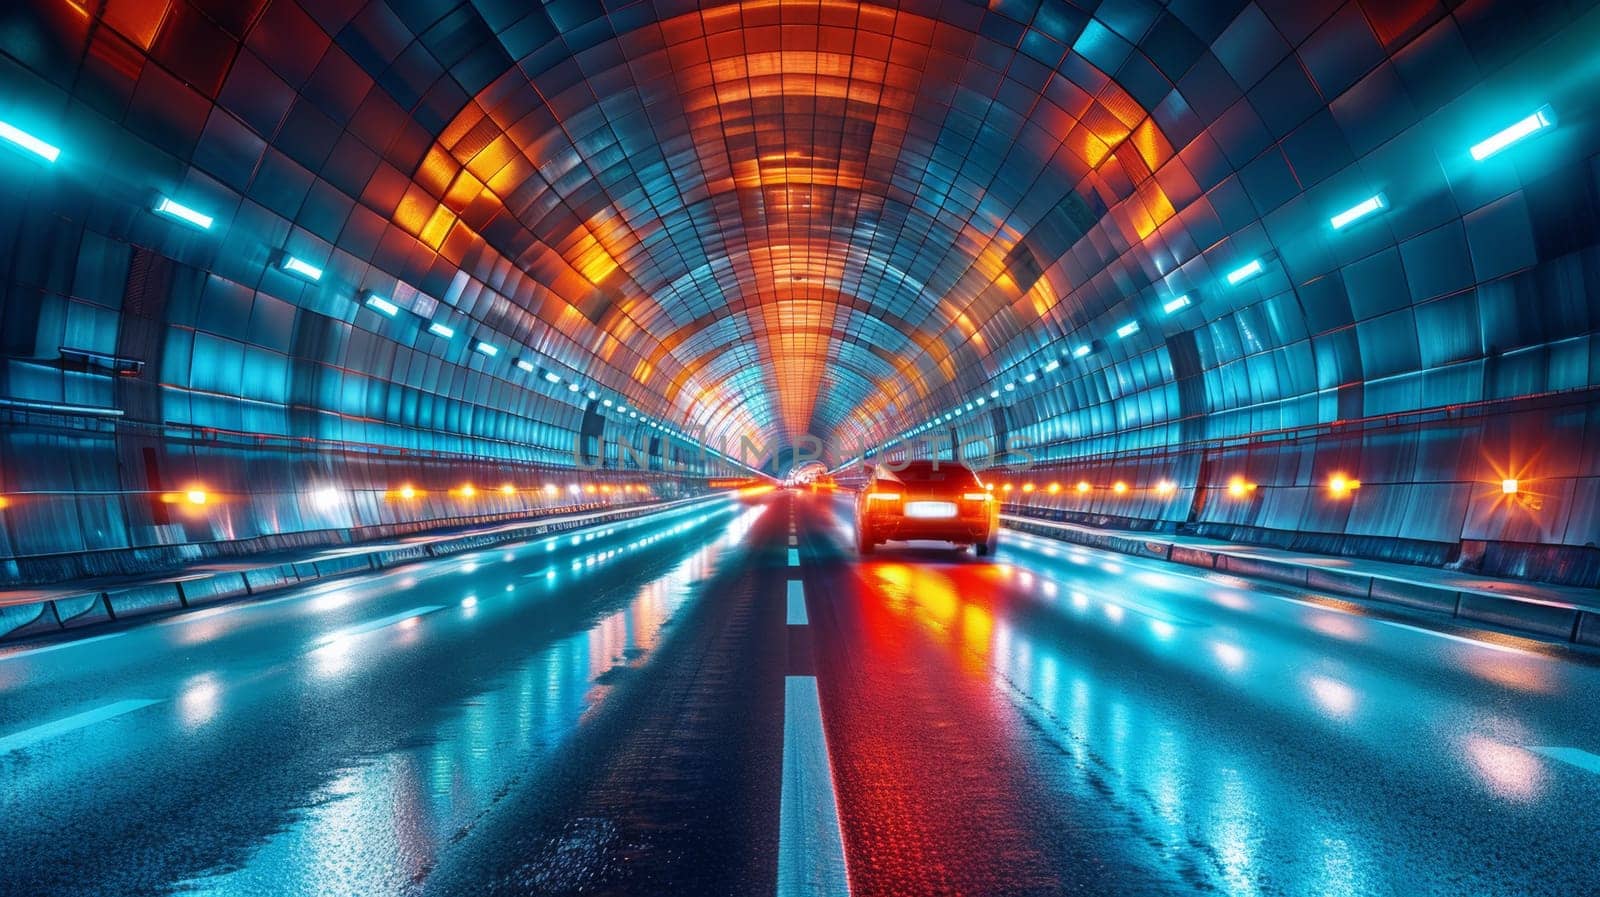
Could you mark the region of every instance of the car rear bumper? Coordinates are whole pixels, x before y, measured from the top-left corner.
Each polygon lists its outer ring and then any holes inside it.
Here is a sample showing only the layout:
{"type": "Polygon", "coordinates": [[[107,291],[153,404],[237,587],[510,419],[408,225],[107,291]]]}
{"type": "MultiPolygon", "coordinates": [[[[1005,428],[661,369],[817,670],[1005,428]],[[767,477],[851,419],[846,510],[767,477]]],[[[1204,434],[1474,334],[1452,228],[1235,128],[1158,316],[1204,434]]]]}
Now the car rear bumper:
{"type": "Polygon", "coordinates": [[[868,521],[868,527],[874,540],[881,541],[933,540],[972,543],[984,541],[990,533],[991,527],[986,521],[978,520],[950,519],[927,520],[898,517],[871,517],[868,521]]]}

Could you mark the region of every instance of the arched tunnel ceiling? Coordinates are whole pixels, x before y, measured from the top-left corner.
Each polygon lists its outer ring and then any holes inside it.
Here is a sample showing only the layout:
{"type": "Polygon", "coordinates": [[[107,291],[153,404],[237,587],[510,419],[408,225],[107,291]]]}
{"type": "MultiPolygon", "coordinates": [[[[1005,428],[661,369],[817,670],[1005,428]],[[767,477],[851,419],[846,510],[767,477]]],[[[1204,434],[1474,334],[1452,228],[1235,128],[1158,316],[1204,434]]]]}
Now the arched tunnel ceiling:
{"type": "MultiPolygon", "coordinates": [[[[188,186],[296,184],[304,196],[291,238],[372,266],[523,342],[664,421],[697,428],[720,441],[813,435],[877,443],[1037,364],[1046,345],[1110,334],[1133,295],[1207,289],[1234,260],[1281,250],[1285,270],[1301,261],[1265,233],[1266,214],[1316,189],[1327,203],[1375,192],[1350,158],[1382,141],[1388,107],[1407,100],[1387,59],[1452,14],[1433,2],[1061,2],[931,3],[756,2],[595,4],[425,0],[90,3],[46,0],[38,33],[13,28],[5,49],[102,111],[156,107],[142,119],[126,111],[124,128],[188,160],[188,186]],[[51,70],[54,57],[83,59],[76,72],[51,70]]],[[[1421,66],[1442,51],[1427,48],[1402,73],[1435,107],[1469,86],[1427,83],[1421,66]]],[[[1452,33],[1510,27],[1503,5],[1455,24],[1452,33]]],[[[1304,255],[1330,254],[1313,239],[1304,255]]]]}
{"type": "Polygon", "coordinates": [[[1119,183],[1142,182],[1172,152],[1144,107],[1071,45],[1116,40],[1085,13],[1063,6],[1017,21],[972,7],[929,15],[867,4],[728,3],[633,24],[598,19],[578,27],[617,32],[602,40],[565,39],[566,57],[543,46],[497,39],[518,64],[485,88],[446,126],[422,170],[444,194],[443,206],[542,282],[564,285],[567,300],[607,332],[641,333],[661,347],[647,359],[652,374],[678,370],[666,397],[696,416],[695,403],[710,403],[714,431],[720,414],[743,414],[746,428],[764,436],[836,435],[874,411],[909,414],[917,402],[983,382],[993,346],[1036,324],[1050,302],[1025,302],[1047,265],[1087,231],[1105,208],[1100,173],[1115,166],[1119,183]]]}

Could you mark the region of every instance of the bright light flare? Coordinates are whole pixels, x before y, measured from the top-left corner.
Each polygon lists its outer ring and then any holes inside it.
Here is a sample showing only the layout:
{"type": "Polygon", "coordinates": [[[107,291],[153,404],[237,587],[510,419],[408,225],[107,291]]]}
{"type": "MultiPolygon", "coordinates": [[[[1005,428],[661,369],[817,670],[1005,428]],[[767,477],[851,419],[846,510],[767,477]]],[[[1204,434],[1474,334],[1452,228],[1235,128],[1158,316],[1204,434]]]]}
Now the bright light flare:
{"type": "Polygon", "coordinates": [[[1553,108],[1547,105],[1471,147],[1469,152],[1473,159],[1480,162],[1504,150],[1517,142],[1553,127],[1557,123],[1553,108]]]}
{"type": "Polygon", "coordinates": [[[326,511],[337,507],[343,502],[343,496],[338,489],[331,487],[326,487],[310,491],[309,496],[312,505],[317,509],[326,511]]]}
{"type": "Polygon", "coordinates": [[[36,137],[4,121],[0,121],[0,137],[15,147],[23,150],[49,163],[53,163],[58,159],[60,152],[59,148],[36,137]]]}
{"type": "Polygon", "coordinates": [[[1170,496],[1176,493],[1177,486],[1173,481],[1166,479],[1161,479],[1155,486],[1155,491],[1158,495],[1165,496],[1170,496]]]}
{"type": "Polygon", "coordinates": [[[1335,473],[1329,478],[1328,487],[1330,494],[1337,498],[1347,497],[1352,492],[1361,487],[1361,482],[1350,478],[1342,473],[1335,473]]]}
{"type": "Polygon", "coordinates": [[[184,222],[202,230],[209,230],[214,221],[213,217],[200,212],[164,196],[153,208],[153,212],[184,222]]]}
{"type": "Polygon", "coordinates": [[[1512,478],[1506,478],[1501,481],[1501,493],[1507,495],[1517,495],[1520,491],[1520,483],[1518,479],[1512,478]]]}
{"type": "Polygon", "coordinates": [[[365,305],[389,317],[395,317],[399,311],[399,307],[385,297],[378,294],[368,292],[365,301],[365,305]]]}
{"type": "Polygon", "coordinates": [[[1241,476],[1235,475],[1228,480],[1227,486],[1228,494],[1235,498],[1243,498],[1254,492],[1257,488],[1257,484],[1247,481],[1241,476]]]}
{"type": "Polygon", "coordinates": [[[1235,285],[1263,273],[1264,267],[1259,259],[1254,259],[1249,262],[1235,269],[1227,274],[1227,280],[1230,285],[1235,285]]]}
{"type": "Polygon", "coordinates": [[[293,255],[284,254],[280,262],[280,268],[285,271],[296,275],[313,282],[320,281],[323,275],[323,269],[293,255]]]}
{"type": "Polygon", "coordinates": [[[1330,220],[1331,226],[1336,230],[1341,229],[1361,219],[1387,208],[1387,201],[1385,195],[1380,193],[1369,198],[1348,209],[1333,216],[1330,220]]]}
{"type": "Polygon", "coordinates": [[[1129,488],[1127,483],[1123,481],[1116,481],[1112,488],[1113,492],[1119,495],[1126,494],[1129,488]]]}
{"type": "Polygon", "coordinates": [[[1081,494],[1086,494],[1091,491],[1092,487],[1088,481],[1080,480],[1075,487],[1076,491],[1081,494]]]}
{"type": "Polygon", "coordinates": [[[205,505],[209,500],[209,495],[205,490],[196,488],[187,490],[184,494],[185,501],[192,505],[205,505]]]}

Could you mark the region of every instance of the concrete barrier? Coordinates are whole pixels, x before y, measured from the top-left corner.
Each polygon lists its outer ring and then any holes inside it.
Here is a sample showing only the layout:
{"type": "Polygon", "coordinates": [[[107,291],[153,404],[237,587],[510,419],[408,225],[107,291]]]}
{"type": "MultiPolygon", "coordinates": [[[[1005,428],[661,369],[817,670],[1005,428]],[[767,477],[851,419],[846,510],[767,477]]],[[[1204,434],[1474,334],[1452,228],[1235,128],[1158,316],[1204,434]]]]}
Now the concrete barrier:
{"type": "Polygon", "coordinates": [[[1201,548],[1120,534],[1094,531],[1009,515],[1004,524],[1010,528],[1068,542],[1125,554],[1160,557],[1176,563],[1305,588],[1309,591],[1365,600],[1452,617],[1465,623],[1476,623],[1533,636],[1600,648],[1600,610],[1540,600],[1525,596],[1459,590],[1452,587],[1271,558],[1220,549],[1201,548]]]}
{"type": "Polygon", "coordinates": [[[1468,592],[1462,592],[1459,599],[1458,614],[1461,618],[1541,635],[1566,641],[1573,640],[1577,629],[1579,612],[1576,608],[1542,603],[1523,598],[1468,592]]]}
{"type": "Polygon", "coordinates": [[[1312,566],[1306,568],[1306,585],[1308,589],[1346,597],[1370,598],[1373,577],[1336,569],[1329,569],[1312,566]]]}
{"type": "Polygon", "coordinates": [[[401,548],[377,552],[372,556],[374,569],[384,569],[425,559],[429,556],[425,545],[418,544],[401,548]]]}
{"type": "Polygon", "coordinates": [[[1307,572],[1305,567],[1266,559],[1219,553],[1217,556],[1216,569],[1236,575],[1254,577],[1292,585],[1305,586],[1307,582],[1307,572]]]}
{"type": "Polygon", "coordinates": [[[243,572],[217,572],[208,574],[182,578],[176,581],[186,606],[197,606],[250,594],[250,590],[243,572]]]}
{"type": "Polygon", "coordinates": [[[114,620],[176,610],[246,595],[256,595],[323,579],[366,572],[446,555],[524,541],[546,534],[608,524],[714,499],[714,495],[610,512],[597,512],[595,517],[534,522],[488,533],[467,534],[451,539],[360,551],[333,557],[260,566],[239,571],[209,572],[39,602],[0,606],[0,641],[23,637],[41,631],[80,627],[114,620]]]}
{"type": "Polygon", "coordinates": [[[114,618],[133,617],[181,609],[184,605],[178,585],[175,581],[165,581],[106,591],[105,598],[114,618]]]}
{"type": "Polygon", "coordinates": [[[1575,639],[1578,643],[1594,647],[1600,647],[1600,611],[1581,611],[1575,639]]]}
{"type": "Polygon", "coordinates": [[[1375,576],[1372,580],[1369,595],[1370,599],[1412,608],[1455,615],[1460,593],[1451,589],[1424,584],[1375,576]]]}
{"type": "Polygon", "coordinates": [[[1202,549],[1174,544],[1170,548],[1168,558],[1174,562],[1206,569],[1216,569],[1218,554],[1202,549]]]}
{"type": "Polygon", "coordinates": [[[269,591],[297,583],[299,579],[293,564],[278,565],[249,569],[244,574],[247,586],[251,594],[269,591]]]}
{"type": "Polygon", "coordinates": [[[43,601],[26,604],[22,604],[0,607],[0,638],[13,637],[22,637],[43,632],[57,631],[61,628],[49,601],[43,601]]]}
{"type": "Polygon", "coordinates": [[[314,561],[313,566],[318,578],[325,578],[346,575],[358,572],[367,572],[373,569],[372,561],[368,553],[347,555],[328,559],[321,559],[314,561]]]}
{"type": "Polygon", "coordinates": [[[51,602],[60,625],[64,628],[71,628],[111,621],[113,617],[105,603],[103,593],[97,591],[72,597],[55,599],[51,602]]]}

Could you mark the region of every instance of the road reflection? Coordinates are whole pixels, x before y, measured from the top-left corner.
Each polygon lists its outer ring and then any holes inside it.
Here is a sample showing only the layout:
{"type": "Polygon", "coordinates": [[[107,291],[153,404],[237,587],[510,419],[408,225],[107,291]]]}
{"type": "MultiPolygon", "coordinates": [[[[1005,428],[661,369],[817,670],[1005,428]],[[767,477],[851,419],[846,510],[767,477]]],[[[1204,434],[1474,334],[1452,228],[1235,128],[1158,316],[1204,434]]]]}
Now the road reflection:
{"type": "MultiPolygon", "coordinates": [[[[182,884],[183,893],[214,895],[263,894],[373,894],[402,892],[426,876],[441,850],[512,789],[537,780],[554,753],[581,731],[584,722],[626,678],[621,672],[648,664],[669,620],[697,596],[695,584],[713,574],[730,549],[744,538],[761,509],[749,509],[702,535],[705,542],[665,573],[646,582],[623,604],[580,631],[544,644],[532,644],[525,660],[468,699],[442,721],[417,731],[405,748],[368,757],[339,771],[288,825],[261,845],[242,868],[224,869],[182,884]]],[[[528,574],[524,582],[490,592],[480,588],[459,599],[459,619],[486,632],[514,618],[518,603],[569,597],[597,567],[624,562],[635,552],[665,539],[692,534],[714,517],[708,514],[554,566],[528,574]]],[[[312,675],[320,680],[371,660],[364,638],[382,637],[387,651],[433,635],[425,624],[338,640],[312,653],[312,675]]],[[[185,717],[207,712],[204,686],[197,681],[195,693],[184,701],[185,717]]]]}

